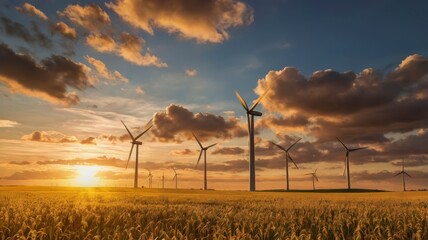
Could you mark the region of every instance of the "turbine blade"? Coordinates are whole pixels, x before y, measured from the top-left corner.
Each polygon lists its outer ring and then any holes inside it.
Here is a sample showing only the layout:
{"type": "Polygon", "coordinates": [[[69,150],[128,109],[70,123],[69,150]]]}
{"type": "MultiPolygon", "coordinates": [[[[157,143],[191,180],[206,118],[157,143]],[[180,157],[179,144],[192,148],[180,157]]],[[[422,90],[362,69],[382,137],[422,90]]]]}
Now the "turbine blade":
{"type": "Polygon", "coordinates": [[[316,171],[315,169],[314,174],[316,174],[318,168],[316,168],[316,171]]]}
{"type": "Polygon", "coordinates": [[[400,172],[394,175],[394,177],[399,175],[404,173],[403,172],[403,171],[400,172]]]}
{"type": "Polygon", "coordinates": [[[135,140],[132,134],[127,127],[123,121],[121,119],[122,124],[124,125],[132,140],[135,141],[135,140]]]}
{"type": "Polygon", "coordinates": [[[287,150],[281,146],[271,141],[268,141],[277,147],[285,152],[287,152],[287,150]]]}
{"type": "Polygon", "coordinates": [[[410,175],[406,172],[404,170],[404,174],[405,174],[409,177],[411,177],[411,175],[410,175]]]}
{"type": "Polygon", "coordinates": [[[300,169],[298,167],[292,158],[290,154],[287,153],[288,159],[294,164],[297,169],[300,169]]]}
{"type": "Polygon", "coordinates": [[[202,150],[203,147],[201,143],[194,133],[192,133],[192,134],[198,143],[202,150]]]}
{"type": "Polygon", "coordinates": [[[250,120],[248,112],[246,115],[247,119],[248,131],[249,135],[251,130],[250,127],[250,120]]]}
{"type": "Polygon", "coordinates": [[[346,150],[349,150],[345,144],[337,137],[336,137],[339,142],[344,146],[346,150]]]}
{"type": "Polygon", "coordinates": [[[318,182],[319,180],[317,176],[315,174],[314,176],[316,181],[318,182]]]}
{"type": "Polygon", "coordinates": [[[301,140],[301,138],[299,139],[290,146],[289,145],[289,149],[288,147],[286,151],[288,151],[296,144],[301,140]]]}
{"type": "Polygon", "coordinates": [[[200,153],[198,158],[197,163],[195,167],[196,169],[201,158],[203,150],[200,150],[200,153]]]}
{"type": "Polygon", "coordinates": [[[253,104],[249,110],[250,113],[260,102],[268,92],[270,90],[266,90],[253,104]]]}
{"type": "Polygon", "coordinates": [[[177,174],[175,168],[173,166],[172,168],[175,174],[177,174]]]}
{"type": "Polygon", "coordinates": [[[343,176],[345,176],[347,164],[347,155],[345,158],[345,165],[343,173],[343,176]]]}
{"type": "Polygon", "coordinates": [[[176,174],[175,174],[172,180],[175,180],[176,176],[176,174]]]}
{"type": "Polygon", "coordinates": [[[127,163],[126,168],[127,169],[129,163],[132,153],[134,145],[135,144],[132,144],[128,159],[127,163]]]}
{"type": "Polygon", "coordinates": [[[216,143],[211,145],[210,145],[207,147],[205,148],[208,149],[218,144],[216,143]]]}
{"type": "Polygon", "coordinates": [[[150,125],[147,129],[137,136],[135,139],[136,140],[143,135],[153,127],[153,125],[150,125]]]}
{"type": "Polygon", "coordinates": [[[303,174],[306,175],[314,175],[311,173],[306,173],[308,174],[303,174]]]}
{"type": "Polygon", "coordinates": [[[248,113],[249,111],[248,106],[244,99],[243,99],[237,91],[235,91],[235,93],[237,97],[241,104],[248,113]]]}
{"type": "Polygon", "coordinates": [[[350,153],[351,152],[360,150],[369,148],[367,147],[359,147],[361,148],[349,149],[350,153]]]}

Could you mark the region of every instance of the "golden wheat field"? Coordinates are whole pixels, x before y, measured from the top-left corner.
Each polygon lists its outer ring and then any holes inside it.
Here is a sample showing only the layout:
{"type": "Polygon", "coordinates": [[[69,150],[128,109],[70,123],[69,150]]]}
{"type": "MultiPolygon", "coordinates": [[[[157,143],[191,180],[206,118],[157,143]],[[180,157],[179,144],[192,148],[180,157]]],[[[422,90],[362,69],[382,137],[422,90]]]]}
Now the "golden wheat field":
{"type": "Polygon", "coordinates": [[[0,187],[0,239],[428,239],[428,192],[333,193],[259,192],[219,191],[135,189],[107,188],[14,187],[0,187]]]}

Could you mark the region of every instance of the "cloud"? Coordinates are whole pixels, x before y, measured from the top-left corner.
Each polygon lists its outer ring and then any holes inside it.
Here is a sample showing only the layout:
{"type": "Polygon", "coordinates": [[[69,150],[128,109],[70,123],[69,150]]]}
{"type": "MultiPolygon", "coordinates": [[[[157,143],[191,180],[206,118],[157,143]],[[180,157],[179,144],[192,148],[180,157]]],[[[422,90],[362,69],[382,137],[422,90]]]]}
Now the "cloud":
{"type": "Polygon", "coordinates": [[[144,94],[145,92],[144,88],[141,86],[137,86],[135,90],[136,92],[136,93],[140,94],[144,94]]]}
{"type": "Polygon", "coordinates": [[[93,137],[89,137],[85,139],[84,139],[81,141],[79,142],[82,144],[93,145],[97,145],[96,139],[93,137]]]}
{"type": "Polygon", "coordinates": [[[165,1],[131,0],[116,0],[116,3],[107,3],[106,5],[115,11],[124,21],[153,35],[155,27],[165,29],[170,33],[174,33],[185,39],[194,39],[198,42],[203,43],[209,42],[216,43],[220,43],[229,38],[228,29],[234,27],[245,25],[253,22],[253,12],[251,8],[243,2],[231,0],[207,0],[203,1],[195,0],[169,0],[165,1]]]}
{"type": "Polygon", "coordinates": [[[102,34],[91,34],[86,37],[86,43],[93,48],[99,52],[114,52],[116,48],[116,41],[112,38],[109,36],[102,34]]]}
{"type": "Polygon", "coordinates": [[[177,156],[191,156],[196,155],[200,152],[197,150],[192,150],[185,148],[187,149],[181,150],[175,150],[170,152],[170,155],[177,156]]]}
{"type": "Polygon", "coordinates": [[[31,28],[30,30],[22,24],[5,17],[0,17],[0,23],[2,27],[0,27],[7,35],[19,38],[30,44],[37,44],[45,48],[51,49],[53,45],[52,41],[41,32],[36,22],[31,22],[31,28]]]}
{"type": "Polygon", "coordinates": [[[162,142],[180,142],[189,139],[193,139],[192,132],[198,135],[201,140],[205,140],[212,138],[228,139],[234,137],[246,136],[247,133],[245,128],[239,124],[239,119],[232,117],[226,119],[221,116],[214,115],[209,113],[194,113],[181,106],[172,104],[167,107],[165,111],[155,113],[153,119],[153,127],[150,132],[153,136],[155,140],[162,142]]]}
{"type": "Polygon", "coordinates": [[[88,55],[87,54],[84,58],[92,65],[94,66],[100,76],[110,81],[121,81],[127,83],[128,81],[129,80],[124,77],[123,77],[121,73],[115,70],[113,73],[109,71],[109,70],[104,63],[100,60],[94,58],[88,55]]]}
{"type": "MultiPolygon", "coordinates": [[[[307,119],[307,133],[314,137],[319,141],[331,141],[337,136],[348,136],[351,142],[363,141],[367,143],[382,142],[388,141],[384,135],[390,132],[404,133],[416,129],[428,127],[428,98],[423,94],[428,88],[428,58],[418,55],[411,55],[405,59],[394,71],[384,76],[372,69],[366,69],[358,74],[350,72],[341,73],[331,70],[317,71],[308,78],[304,77],[296,68],[286,67],[279,71],[270,71],[264,78],[259,80],[255,92],[260,95],[269,89],[268,93],[262,103],[263,107],[271,112],[281,113],[282,119],[290,119],[298,115],[300,128],[305,122],[303,118],[307,119]]],[[[285,121],[280,125],[293,126],[293,121],[285,121]]],[[[265,124],[276,125],[271,121],[265,119],[265,124]]]]}
{"type": "Polygon", "coordinates": [[[242,148],[238,147],[222,147],[224,148],[219,148],[213,151],[212,154],[229,155],[238,155],[246,153],[244,152],[246,151],[242,148]]]}
{"type": "Polygon", "coordinates": [[[111,23],[109,15],[96,4],[92,4],[85,6],[81,6],[77,4],[75,5],[70,5],[65,8],[62,12],[58,11],[58,15],[62,17],[67,17],[71,21],[76,24],[92,32],[98,32],[103,29],[111,23]]]}
{"type": "Polygon", "coordinates": [[[30,171],[16,172],[9,176],[3,177],[3,179],[10,180],[32,180],[36,179],[40,180],[47,179],[69,179],[77,177],[77,173],[73,171],[63,170],[46,170],[44,171],[30,171]]]}
{"type": "Polygon", "coordinates": [[[167,67],[167,64],[163,62],[156,56],[146,51],[143,55],[142,52],[145,46],[145,40],[142,38],[133,35],[129,33],[123,32],[120,36],[120,43],[118,43],[111,37],[107,35],[103,34],[90,34],[86,39],[86,43],[97,51],[102,52],[113,53],[121,57],[125,60],[136,65],[143,66],[155,66],[160,68],[167,67]]]}
{"type": "Polygon", "coordinates": [[[8,120],[0,120],[0,128],[9,128],[14,127],[21,124],[17,123],[19,122],[8,120]]]}
{"type": "Polygon", "coordinates": [[[74,136],[68,136],[62,133],[54,131],[35,131],[30,134],[22,136],[22,138],[20,139],[31,141],[43,142],[52,143],[74,143],[78,142],[78,139],[74,136]]]}
{"type": "Polygon", "coordinates": [[[70,92],[68,88],[73,88],[82,91],[92,86],[91,81],[87,74],[88,70],[83,64],[77,63],[63,56],[52,55],[51,57],[43,59],[39,64],[29,55],[16,53],[5,44],[0,43],[0,66],[3,66],[0,70],[0,81],[6,84],[12,92],[18,92],[27,95],[41,98],[50,102],[67,106],[79,103],[79,98],[75,92],[70,92]]]}
{"type": "Polygon", "coordinates": [[[121,34],[121,43],[118,48],[118,55],[122,56],[127,61],[137,65],[144,66],[155,66],[160,68],[163,67],[167,67],[167,64],[163,62],[157,57],[149,53],[141,54],[141,52],[145,44],[144,39],[138,37],[125,32],[121,34]]]}
{"type": "Polygon", "coordinates": [[[48,18],[42,11],[38,9],[34,6],[26,2],[27,3],[24,3],[22,7],[16,7],[16,8],[18,11],[27,15],[31,15],[36,16],[43,20],[48,20],[48,18]]]}
{"type": "Polygon", "coordinates": [[[9,164],[14,165],[29,165],[30,163],[31,162],[25,161],[19,161],[21,162],[16,161],[12,161],[10,162],[9,163],[9,164]]]}
{"type": "Polygon", "coordinates": [[[198,73],[196,69],[186,69],[185,72],[185,76],[190,77],[195,77],[197,74],[198,73]]]}
{"type": "Polygon", "coordinates": [[[112,157],[100,156],[100,157],[84,159],[78,158],[73,159],[69,160],[52,160],[38,161],[37,164],[42,165],[89,165],[115,167],[121,168],[125,168],[126,166],[126,161],[116,158],[112,157]]]}
{"type": "Polygon", "coordinates": [[[51,28],[52,32],[58,33],[62,35],[65,38],[75,40],[73,39],[77,39],[77,31],[73,28],[69,26],[65,23],[61,21],[54,24],[51,28]]]}

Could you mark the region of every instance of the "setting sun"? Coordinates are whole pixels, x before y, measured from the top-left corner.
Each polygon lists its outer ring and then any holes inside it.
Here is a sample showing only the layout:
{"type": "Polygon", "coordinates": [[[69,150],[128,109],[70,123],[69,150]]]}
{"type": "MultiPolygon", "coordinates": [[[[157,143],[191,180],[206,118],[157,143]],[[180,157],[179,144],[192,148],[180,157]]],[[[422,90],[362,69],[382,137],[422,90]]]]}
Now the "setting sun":
{"type": "Polygon", "coordinates": [[[76,171],[78,174],[73,183],[79,186],[93,186],[97,185],[99,179],[95,176],[98,172],[99,171],[98,167],[94,166],[79,166],[76,170],[76,171]]]}

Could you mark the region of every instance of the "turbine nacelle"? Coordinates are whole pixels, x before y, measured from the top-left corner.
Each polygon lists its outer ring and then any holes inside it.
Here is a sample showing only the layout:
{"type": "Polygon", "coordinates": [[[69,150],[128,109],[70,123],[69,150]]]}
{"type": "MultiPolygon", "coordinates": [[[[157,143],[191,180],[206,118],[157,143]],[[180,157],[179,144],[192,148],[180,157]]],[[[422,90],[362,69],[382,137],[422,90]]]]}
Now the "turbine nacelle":
{"type": "Polygon", "coordinates": [[[249,114],[255,116],[262,116],[262,113],[254,110],[247,112],[249,114]]]}
{"type": "Polygon", "coordinates": [[[142,145],[142,142],[140,141],[133,141],[129,143],[131,143],[137,145],[142,145]]]}

